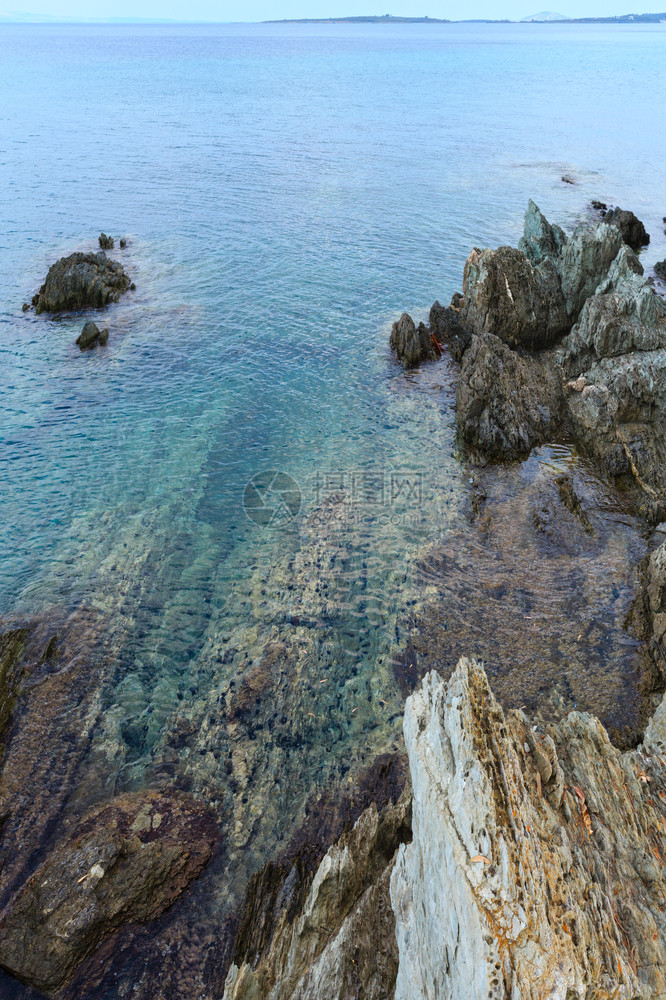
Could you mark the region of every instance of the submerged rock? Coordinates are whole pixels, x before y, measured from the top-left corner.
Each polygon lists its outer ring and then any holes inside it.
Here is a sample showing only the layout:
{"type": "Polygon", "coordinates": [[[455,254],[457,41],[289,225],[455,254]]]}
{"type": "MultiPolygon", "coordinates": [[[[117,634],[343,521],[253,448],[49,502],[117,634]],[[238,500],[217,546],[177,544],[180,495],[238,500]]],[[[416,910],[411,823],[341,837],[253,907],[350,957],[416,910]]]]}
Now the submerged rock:
{"type": "Polygon", "coordinates": [[[118,301],[120,295],[130,287],[130,280],[121,264],[108,258],[104,252],[93,254],[75,253],[62,258],[50,267],[45,281],[33,301],[37,313],[81,310],[89,308],[102,308],[112,302],[118,301]]]}
{"type": "Polygon", "coordinates": [[[102,250],[108,250],[114,248],[114,237],[108,236],[102,232],[98,239],[99,245],[102,250]]]}
{"type": "Polygon", "coordinates": [[[403,313],[399,320],[393,324],[390,340],[390,346],[405,367],[414,367],[424,360],[433,360],[437,355],[429,332],[426,326],[421,322],[417,328],[409,314],[403,313]]]}
{"type": "Polygon", "coordinates": [[[666,922],[661,901],[666,887],[661,859],[666,849],[665,761],[648,740],[640,750],[621,753],[612,746],[603,727],[591,716],[574,712],[558,725],[536,730],[520,710],[504,714],[491,692],[482,666],[463,658],[447,684],[433,671],[406,704],[404,727],[413,787],[413,843],[400,847],[390,884],[399,954],[395,1000],[476,1000],[481,997],[518,1000],[552,997],[648,998],[662,995],[666,989],[666,922]]]}
{"type": "Polygon", "coordinates": [[[210,859],[217,829],[206,808],[185,796],[147,791],[128,794],[105,803],[86,816],[65,840],[59,843],[4,911],[0,920],[0,965],[26,983],[50,994],[69,980],[79,963],[107,936],[127,921],[140,922],[155,919],[173,902],[210,859]]]}
{"type": "Polygon", "coordinates": [[[108,340],[108,329],[100,330],[94,322],[89,321],[84,324],[83,329],[76,342],[82,351],[92,348],[98,344],[104,346],[108,340]]]}
{"type": "Polygon", "coordinates": [[[513,458],[525,455],[537,444],[553,437],[563,420],[563,397],[561,376],[554,363],[520,356],[495,336],[489,334],[485,336],[473,336],[470,348],[464,355],[456,397],[456,416],[465,441],[490,456],[500,458],[513,458]]]}
{"type": "Polygon", "coordinates": [[[605,214],[604,221],[618,228],[625,243],[636,251],[649,244],[651,238],[647,233],[643,224],[633,212],[616,207],[605,214]]]}

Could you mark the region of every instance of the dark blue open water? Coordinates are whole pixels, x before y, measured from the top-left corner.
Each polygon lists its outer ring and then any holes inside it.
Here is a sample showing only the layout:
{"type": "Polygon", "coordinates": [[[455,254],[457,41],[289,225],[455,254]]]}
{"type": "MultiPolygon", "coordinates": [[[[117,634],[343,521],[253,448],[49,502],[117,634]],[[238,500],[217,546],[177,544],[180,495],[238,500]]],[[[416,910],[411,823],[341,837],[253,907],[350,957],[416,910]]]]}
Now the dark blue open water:
{"type": "MultiPolygon", "coordinates": [[[[109,790],[141,783],[147,760],[174,708],[200,716],[215,685],[228,683],[217,652],[230,637],[253,658],[283,624],[309,616],[331,641],[326,660],[338,664],[342,693],[348,666],[369,690],[356,722],[340,738],[340,755],[373,730],[374,698],[382,695],[401,713],[386,665],[394,624],[415,599],[410,589],[412,560],[444,535],[457,518],[462,474],[455,456],[450,373],[445,364],[406,378],[387,352],[389,325],[404,308],[421,318],[436,297],[445,303],[459,287],[469,247],[517,241],[528,196],[559,223],[572,227],[593,197],[634,209],[654,238],[643,259],[647,266],[666,255],[666,132],[663,113],[666,26],[449,25],[443,26],[87,26],[1,25],[0,38],[0,614],[87,603],[104,612],[117,636],[117,662],[97,743],[109,756],[109,790]],[[20,312],[57,256],[92,247],[100,230],[129,240],[119,253],[138,289],[108,311],[109,345],[84,355],[73,344],[83,317],[50,319],[20,312]],[[289,473],[301,490],[301,512],[276,529],[263,530],[246,517],[241,498],[248,479],[269,469],[289,473]],[[334,527],[345,556],[338,571],[326,552],[327,521],[321,532],[305,520],[323,501],[350,495],[361,483],[365,492],[334,527]],[[336,594],[327,604],[306,590],[322,572],[335,580],[336,594]],[[141,716],[150,720],[142,739],[134,743],[121,723],[141,716]],[[298,573],[305,593],[295,611],[289,581],[298,573]]],[[[303,785],[316,784],[321,762],[313,757],[303,785]]],[[[284,790],[283,810],[296,808],[284,790]]]]}

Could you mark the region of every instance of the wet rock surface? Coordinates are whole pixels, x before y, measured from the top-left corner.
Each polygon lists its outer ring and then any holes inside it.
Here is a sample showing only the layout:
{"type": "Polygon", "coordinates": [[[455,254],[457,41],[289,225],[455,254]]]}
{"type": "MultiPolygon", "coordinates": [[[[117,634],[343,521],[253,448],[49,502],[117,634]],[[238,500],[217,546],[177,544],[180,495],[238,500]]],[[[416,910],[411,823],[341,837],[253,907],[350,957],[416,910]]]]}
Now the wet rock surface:
{"type": "Polygon", "coordinates": [[[605,222],[618,228],[625,243],[636,251],[649,244],[651,238],[647,233],[643,224],[632,212],[616,207],[606,212],[604,218],[605,222]]]}
{"type": "Polygon", "coordinates": [[[657,997],[666,990],[666,930],[662,905],[666,763],[657,746],[648,741],[640,749],[620,754],[596,718],[575,711],[557,725],[535,728],[521,710],[504,714],[492,694],[482,667],[463,658],[447,684],[433,671],[407,703],[404,726],[413,787],[413,842],[400,848],[391,880],[391,898],[396,917],[399,963],[395,995],[398,1000],[425,998],[533,997],[657,997]]]}
{"type": "Polygon", "coordinates": [[[507,458],[526,456],[534,446],[557,436],[564,421],[564,399],[561,376],[556,364],[519,355],[491,333],[482,337],[475,334],[463,358],[456,398],[458,421],[464,438],[468,444],[486,453],[507,458]]]}
{"type": "Polygon", "coordinates": [[[178,896],[209,860],[216,837],[217,825],[204,806],[182,796],[147,792],[124,795],[97,808],[80,822],[64,841],[60,841],[0,915],[0,965],[23,981],[47,993],[55,992],[72,976],[78,964],[101,940],[127,921],[141,922],[157,918],[178,896]]]}
{"type": "Polygon", "coordinates": [[[433,360],[437,355],[428,328],[421,322],[417,328],[408,313],[404,313],[401,317],[393,326],[390,339],[390,347],[396,354],[398,359],[406,367],[413,367],[426,360],[433,360]]]}
{"type": "Polygon", "coordinates": [[[408,641],[394,663],[395,676],[405,696],[412,692],[426,673],[434,668],[446,678],[460,657],[469,653],[484,663],[494,690],[505,709],[523,706],[533,717],[560,718],[575,707],[599,716],[616,744],[625,748],[635,746],[653,709],[652,692],[663,690],[666,679],[651,650],[652,625],[643,608],[645,559],[661,538],[646,539],[641,519],[631,513],[632,496],[621,497],[597,474],[590,462],[574,461],[565,447],[540,450],[523,463],[475,469],[467,523],[422,554],[418,577],[423,599],[409,620],[408,641]]]}
{"type": "Polygon", "coordinates": [[[98,345],[102,346],[106,344],[108,340],[108,329],[104,329],[100,330],[94,322],[88,321],[84,326],[81,333],[77,339],[76,342],[82,351],[90,349],[98,345]]]}
{"type": "Polygon", "coordinates": [[[95,254],[78,252],[62,258],[50,267],[44,283],[32,300],[37,314],[81,310],[89,308],[99,309],[117,300],[130,286],[130,279],[121,264],[107,257],[104,251],[95,254]]]}
{"type": "Polygon", "coordinates": [[[51,843],[54,830],[75,787],[78,769],[88,750],[99,707],[97,696],[108,666],[104,646],[104,621],[99,614],[87,609],[66,613],[60,609],[53,609],[37,619],[4,622],[0,639],[1,726],[2,752],[0,770],[0,909],[37,865],[42,850],[51,843]]]}

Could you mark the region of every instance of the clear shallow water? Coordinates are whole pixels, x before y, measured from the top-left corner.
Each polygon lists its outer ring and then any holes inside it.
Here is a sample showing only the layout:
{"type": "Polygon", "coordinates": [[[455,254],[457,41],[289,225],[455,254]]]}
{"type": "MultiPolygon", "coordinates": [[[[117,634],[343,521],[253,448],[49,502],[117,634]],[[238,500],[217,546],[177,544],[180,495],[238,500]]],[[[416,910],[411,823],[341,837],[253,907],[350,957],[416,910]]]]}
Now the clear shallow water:
{"type": "Polygon", "coordinates": [[[0,28],[0,485],[1,613],[89,603],[107,615],[115,657],[94,750],[107,762],[105,793],[154,781],[165,732],[176,714],[209,721],[214,704],[271,641],[287,636],[294,676],[308,690],[289,704],[305,720],[300,753],[244,762],[237,795],[216,772],[226,736],[207,723],[188,774],[194,791],[232,810],[235,856],[214,890],[219,912],[232,903],[248,872],[274,847],[285,815],[294,823],[308,794],[393,737],[403,703],[390,666],[401,623],[419,596],[418,560],[457,525],[465,485],[455,457],[450,372],[445,363],[406,377],[387,352],[389,324],[405,308],[418,317],[459,288],[469,247],[517,241],[529,196],[554,220],[571,227],[593,197],[636,210],[654,238],[643,258],[648,265],[665,256],[666,134],[655,114],[663,86],[664,26],[76,26],[4,25],[0,28]],[[82,316],[51,320],[20,312],[55,258],[78,248],[92,248],[101,229],[130,241],[122,258],[138,289],[108,311],[109,346],[82,356],[74,345],[82,316]],[[289,474],[301,490],[301,512],[280,529],[262,531],[243,512],[243,489],[254,475],[273,469],[289,474]],[[360,505],[347,506],[353,479],[373,488],[360,505]]]}

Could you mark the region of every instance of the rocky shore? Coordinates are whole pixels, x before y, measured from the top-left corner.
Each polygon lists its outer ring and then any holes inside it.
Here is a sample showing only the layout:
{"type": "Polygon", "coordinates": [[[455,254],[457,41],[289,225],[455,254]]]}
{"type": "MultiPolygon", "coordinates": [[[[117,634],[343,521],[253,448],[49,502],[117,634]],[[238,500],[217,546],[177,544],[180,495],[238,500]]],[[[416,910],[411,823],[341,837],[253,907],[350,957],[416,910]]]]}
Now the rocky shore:
{"type": "MultiPolygon", "coordinates": [[[[208,633],[205,657],[187,673],[193,700],[181,703],[160,675],[153,698],[136,664],[122,675],[116,699],[136,703],[130,712],[107,696],[123,640],[150,594],[159,561],[128,533],[124,556],[109,558],[103,612],[86,606],[0,622],[0,970],[25,986],[24,1000],[133,996],[137,1000],[503,1000],[628,1000],[666,996],[666,928],[663,915],[666,824],[666,540],[656,526],[664,517],[666,464],[663,457],[666,309],[636,254],[648,236],[634,215],[618,209],[568,235],[530,203],[519,248],[473,249],[450,307],[433,304],[427,325],[403,314],[392,330],[391,347],[406,368],[443,360],[455,373],[455,416],[463,449],[467,500],[462,525],[419,551],[416,582],[422,597],[380,617],[385,642],[370,678],[356,676],[364,648],[342,649],[338,630],[370,570],[348,542],[346,500],[332,496],[301,521],[294,550],[252,568],[247,593],[231,593],[239,614],[208,633]],[[548,470],[534,460],[535,448],[558,445],[587,459],[548,470]],[[145,559],[136,595],[130,587],[140,559],[145,559]]],[[[109,302],[129,288],[129,278],[101,253],[65,258],[53,267],[36,301],[72,310],[109,302]]],[[[105,331],[89,323],[79,346],[101,343],[105,331]]],[[[217,567],[205,562],[197,570],[208,579],[217,567]]]]}

